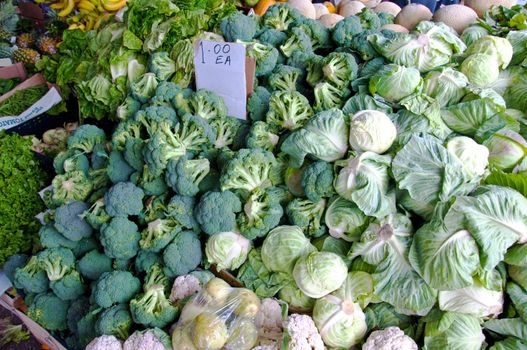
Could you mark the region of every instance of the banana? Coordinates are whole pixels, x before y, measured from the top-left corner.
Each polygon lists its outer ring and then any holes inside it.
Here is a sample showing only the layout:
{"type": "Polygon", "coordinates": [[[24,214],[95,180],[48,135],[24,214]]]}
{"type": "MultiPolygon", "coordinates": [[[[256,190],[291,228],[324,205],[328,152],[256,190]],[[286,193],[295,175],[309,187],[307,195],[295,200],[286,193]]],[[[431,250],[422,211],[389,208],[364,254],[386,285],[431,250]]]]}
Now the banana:
{"type": "Polygon", "coordinates": [[[116,0],[118,1],[112,0],[101,0],[102,4],[105,10],[113,12],[118,10],[123,7],[127,4],[127,0],[116,0]]]}
{"type": "Polygon", "coordinates": [[[77,6],[79,9],[80,10],[84,10],[90,12],[95,10],[96,8],[94,4],[87,0],[81,0],[77,5],[77,6]]]}
{"type": "Polygon", "coordinates": [[[67,5],[59,12],[56,14],[60,17],[65,17],[69,15],[74,9],[75,8],[75,4],[74,0],[67,0],[67,5]]]}
{"type": "Polygon", "coordinates": [[[55,10],[59,10],[64,8],[66,4],[67,3],[60,1],[62,2],[57,2],[50,5],[50,8],[55,10]]]}
{"type": "Polygon", "coordinates": [[[94,17],[90,16],[86,18],[88,18],[88,19],[86,23],[86,27],[85,27],[87,31],[91,30],[91,28],[92,30],[96,21],[94,17]]]}

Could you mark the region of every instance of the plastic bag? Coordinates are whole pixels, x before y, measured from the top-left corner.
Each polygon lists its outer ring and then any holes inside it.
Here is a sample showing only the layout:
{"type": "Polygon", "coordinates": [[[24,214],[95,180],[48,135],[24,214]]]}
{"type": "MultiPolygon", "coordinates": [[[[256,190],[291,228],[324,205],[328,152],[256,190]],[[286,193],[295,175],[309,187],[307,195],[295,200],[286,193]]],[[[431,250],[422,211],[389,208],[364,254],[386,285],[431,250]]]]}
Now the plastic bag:
{"type": "Polygon", "coordinates": [[[192,298],[184,307],[179,320],[172,334],[173,348],[179,350],[250,350],[258,343],[258,330],[255,324],[255,318],[259,311],[261,305],[260,300],[253,291],[243,288],[234,288],[219,278],[213,278],[205,286],[202,291],[192,298]]]}

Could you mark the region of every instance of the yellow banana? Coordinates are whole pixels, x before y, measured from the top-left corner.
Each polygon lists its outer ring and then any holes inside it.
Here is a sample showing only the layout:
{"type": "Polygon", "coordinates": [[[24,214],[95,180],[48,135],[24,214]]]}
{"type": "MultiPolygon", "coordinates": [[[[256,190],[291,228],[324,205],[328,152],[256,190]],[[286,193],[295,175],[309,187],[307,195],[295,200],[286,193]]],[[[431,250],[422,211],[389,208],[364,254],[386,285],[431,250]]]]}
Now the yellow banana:
{"type": "Polygon", "coordinates": [[[102,0],[102,4],[105,9],[105,10],[110,11],[112,12],[117,11],[123,7],[127,4],[127,0],[120,0],[116,1],[108,0],[102,0]]]}
{"type": "Polygon", "coordinates": [[[88,32],[89,30],[93,29],[94,25],[96,21],[95,22],[95,18],[94,18],[90,16],[89,16],[86,23],[86,27],[85,27],[88,32]]]}
{"type": "Polygon", "coordinates": [[[90,12],[95,10],[96,8],[90,1],[86,0],[82,0],[78,3],[77,8],[78,6],[79,10],[84,10],[90,12]]]}
{"type": "Polygon", "coordinates": [[[74,9],[75,8],[75,4],[74,0],[67,0],[67,5],[59,12],[56,14],[60,17],[65,17],[69,15],[74,9]]]}
{"type": "Polygon", "coordinates": [[[59,10],[65,7],[66,6],[66,2],[64,1],[61,1],[54,3],[50,5],[51,10],[52,9],[59,10]]]}

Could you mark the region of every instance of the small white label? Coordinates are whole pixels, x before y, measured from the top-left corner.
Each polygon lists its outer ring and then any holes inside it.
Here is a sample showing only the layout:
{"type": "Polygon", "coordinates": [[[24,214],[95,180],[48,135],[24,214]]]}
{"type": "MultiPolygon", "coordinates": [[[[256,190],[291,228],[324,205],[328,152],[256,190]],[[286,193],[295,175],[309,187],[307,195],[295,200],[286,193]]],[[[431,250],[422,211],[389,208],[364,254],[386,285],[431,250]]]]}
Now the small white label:
{"type": "Polygon", "coordinates": [[[240,119],[246,119],[246,100],[247,96],[246,85],[246,76],[245,71],[246,53],[245,46],[241,44],[200,40],[195,46],[194,55],[196,82],[197,88],[211,90],[223,98],[227,107],[229,116],[234,116],[240,119]]]}

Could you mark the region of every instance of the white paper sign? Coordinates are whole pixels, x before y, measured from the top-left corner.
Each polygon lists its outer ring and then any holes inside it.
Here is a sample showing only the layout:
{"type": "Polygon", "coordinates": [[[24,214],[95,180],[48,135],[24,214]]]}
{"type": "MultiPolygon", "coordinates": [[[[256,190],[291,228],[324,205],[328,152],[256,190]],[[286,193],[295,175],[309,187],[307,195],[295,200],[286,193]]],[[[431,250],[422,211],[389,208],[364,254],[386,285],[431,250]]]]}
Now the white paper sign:
{"type": "Polygon", "coordinates": [[[12,285],[8,278],[7,277],[1,269],[0,272],[0,295],[3,295],[12,285]]]}
{"type": "Polygon", "coordinates": [[[196,80],[196,85],[198,89],[208,89],[223,97],[228,110],[228,115],[242,119],[246,119],[246,99],[247,97],[245,67],[246,53],[245,46],[241,44],[200,40],[195,47],[194,53],[194,57],[196,80]]]}
{"type": "Polygon", "coordinates": [[[14,116],[0,117],[0,130],[5,129],[9,129],[21,124],[29,120],[34,118],[43,113],[44,113],[60,102],[62,100],[60,95],[56,89],[52,87],[45,95],[29,108],[18,116],[14,116]]]}

